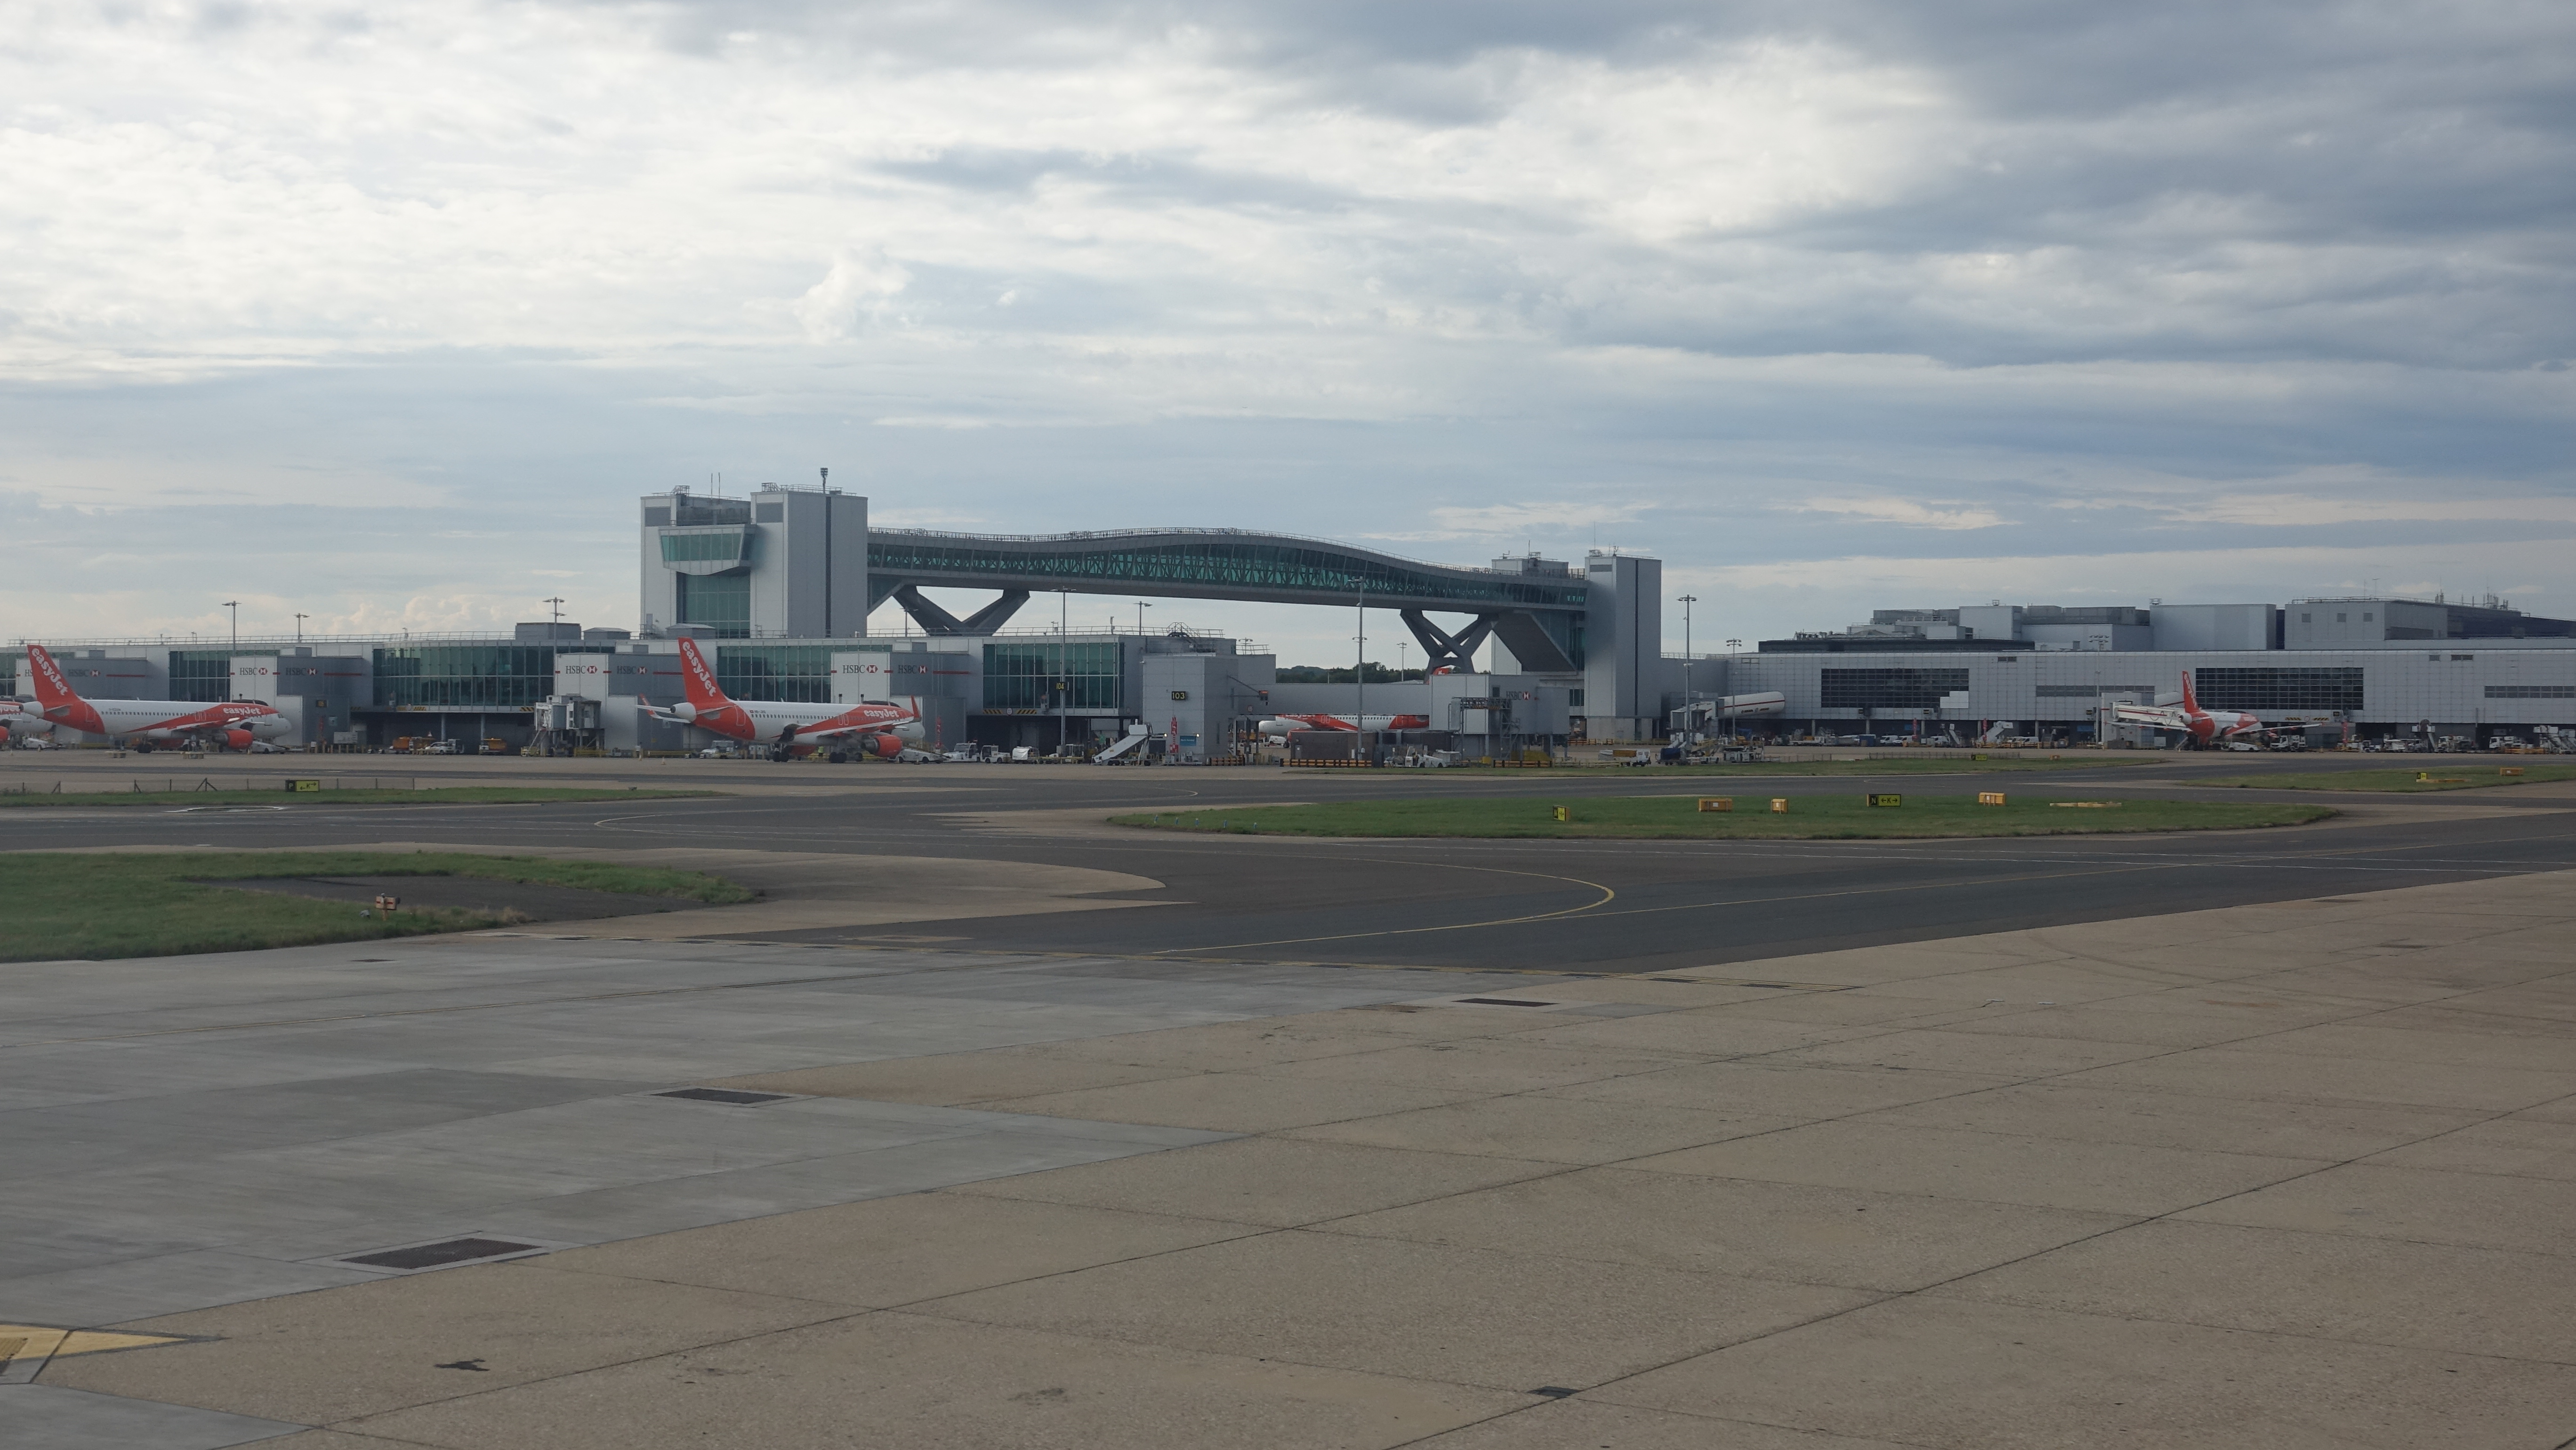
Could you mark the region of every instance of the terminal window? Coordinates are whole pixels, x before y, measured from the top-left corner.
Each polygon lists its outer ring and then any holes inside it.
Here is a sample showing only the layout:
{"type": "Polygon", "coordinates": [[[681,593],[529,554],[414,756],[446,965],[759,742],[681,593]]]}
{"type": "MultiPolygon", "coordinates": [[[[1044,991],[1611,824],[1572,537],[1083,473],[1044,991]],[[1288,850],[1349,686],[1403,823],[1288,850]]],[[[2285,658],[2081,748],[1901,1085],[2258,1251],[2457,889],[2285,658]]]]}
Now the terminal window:
{"type": "Polygon", "coordinates": [[[748,571],[731,571],[718,575],[675,575],[677,623],[705,625],[718,637],[739,638],[750,635],[750,577],[748,571]]]}
{"type": "Polygon", "coordinates": [[[2356,711],[2364,708],[2364,670],[2357,667],[2205,667],[2192,671],[2198,703],[2205,708],[2247,711],[2335,710],[2356,711]]]}
{"type": "Polygon", "coordinates": [[[1829,710],[1848,709],[1931,709],[1940,707],[1944,695],[1969,690],[1970,672],[1963,668],[1886,668],[1826,669],[1821,672],[1821,708],[1829,710]]]}
{"type": "Polygon", "coordinates": [[[436,710],[521,709],[554,695],[556,648],[510,644],[398,645],[375,649],[373,666],[375,701],[377,708],[418,708],[436,710]]]}
{"type": "Polygon", "coordinates": [[[2484,690],[2485,699],[2576,699],[2576,685],[2487,685],[2484,690]]]}
{"type": "Polygon", "coordinates": [[[168,678],[172,699],[191,702],[220,702],[231,698],[231,651],[194,650],[170,652],[168,664],[168,678]]]}
{"type": "Polygon", "coordinates": [[[739,699],[826,703],[830,702],[830,645],[743,645],[718,647],[715,653],[718,684],[729,696],[739,699]]]}
{"type": "Polygon", "coordinates": [[[1022,711],[1051,712],[1057,709],[1059,692],[1064,710],[1074,713],[1114,714],[1120,710],[1121,682],[1119,647],[1114,643],[1030,643],[992,643],[985,646],[984,708],[988,711],[1022,711]],[[1062,693],[1055,688],[1059,678],[1066,683],[1062,693]]]}

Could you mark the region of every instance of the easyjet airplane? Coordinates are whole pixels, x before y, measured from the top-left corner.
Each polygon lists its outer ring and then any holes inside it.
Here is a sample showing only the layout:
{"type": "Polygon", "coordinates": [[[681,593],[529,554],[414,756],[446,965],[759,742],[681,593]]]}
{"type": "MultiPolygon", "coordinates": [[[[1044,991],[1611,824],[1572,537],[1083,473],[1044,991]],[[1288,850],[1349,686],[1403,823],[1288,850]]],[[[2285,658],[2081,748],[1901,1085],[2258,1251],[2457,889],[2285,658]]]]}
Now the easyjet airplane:
{"type": "Polygon", "coordinates": [[[783,750],[810,750],[817,741],[846,740],[877,756],[891,758],[901,753],[906,741],[921,738],[919,711],[888,703],[865,703],[849,706],[781,701],[736,701],[719,687],[714,671],[693,639],[679,641],[686,700],[665,710],[646,708],[659,718],[680,721],[744,743],[769,743],[783,750]]]}
{"type": "Polygon", "coordinates": [[[292,724],[271,705],[254,701],[203,702],[103,698],[92,702],[76,693],[52,656],[41,645],[28,645],[28,659],[36,697],[36,714],[49,725],[72,729],[143,749],[164,744],[198,743],[246,749],[255,741],[288,734],[292,724]]]}
{"type": "Polygon", "coordinates": [[[1378,715],[1344,716],[1326,713],[1284,715],[1259,722],[1257,729],[1264,736],[1281,737],[1305,730],[1344,731],[1424,730],[1429,728],[1429,717],[1420,715],[1378,715]]]}
{"type": "Polygon", "coordinates": [[[2114,709],[2116,723],[2182,732],[2197,746],[2218,744],[2241,735],[2269,733],[2256,715],[2235,711],[2210,712],[2197,705],[2192,672],[2186,670],[2182,676],[2182,698],[2179,706],[2117,704],[2114,709]]]}

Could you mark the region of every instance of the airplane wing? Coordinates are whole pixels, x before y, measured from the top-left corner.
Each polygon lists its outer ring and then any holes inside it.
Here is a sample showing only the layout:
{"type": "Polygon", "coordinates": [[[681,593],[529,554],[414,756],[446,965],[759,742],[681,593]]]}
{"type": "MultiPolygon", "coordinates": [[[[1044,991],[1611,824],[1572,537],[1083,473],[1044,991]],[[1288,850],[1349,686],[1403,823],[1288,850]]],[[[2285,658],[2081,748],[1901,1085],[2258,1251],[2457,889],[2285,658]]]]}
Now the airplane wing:
{"type": "Polygon", "coordinates": [[[891,717],[861,720],[835,719],[797,728],[795,737],[800,740],[815,740],[857,735],[876,735],[894,733],[918,720],[918,714],[900,713],[891,717]]]}
{"type": "Polygon", "coordinates": [[[2116,723],[2187,732],[2191,727],[2189,719],[2179,710],[2160,707],[2128,705],[2114,705],[2114,718],[2116,723]]]}
{"type": "Polygon", "coordinates": [[[800,741],[829,739],[857,734],[882,734],[891,732],[900,721],[882,721],[878,722],[807,726],[795,729],[795,738],[800,741]]]}

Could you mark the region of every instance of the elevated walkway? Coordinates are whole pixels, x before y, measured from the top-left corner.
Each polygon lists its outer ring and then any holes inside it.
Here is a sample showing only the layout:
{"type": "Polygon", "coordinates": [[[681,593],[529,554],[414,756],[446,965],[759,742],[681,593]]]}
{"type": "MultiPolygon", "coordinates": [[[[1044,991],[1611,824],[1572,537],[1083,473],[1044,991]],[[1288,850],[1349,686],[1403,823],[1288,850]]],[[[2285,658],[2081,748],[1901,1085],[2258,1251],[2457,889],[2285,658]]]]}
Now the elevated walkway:
{"type": "Polygon", "coordinates": [[[1589,586],[1580,578],[1423,563],[1341,543],[1245,530],[1167,528],[1028,536],[980,535],[921,530],[871,529],[868,538],[869,608],[893,599],[932,635],[990,635],[1032,593],[1064,591],[1120,596],[1199,598],[1399,610],[1428,652],[1453,644],[1469,652],[1490,633],[1501,637],[1528,667],[1565,671],[1577,668],[1579,621],[1590,603],[1589,586]],[[961,620],[920,596],[923,587],[991,589],[1000,592],[993,604],[961,620]],[[1468,614],[1473,622],[1453,634],[1428,625],[1424,612],[1468,614]]]}

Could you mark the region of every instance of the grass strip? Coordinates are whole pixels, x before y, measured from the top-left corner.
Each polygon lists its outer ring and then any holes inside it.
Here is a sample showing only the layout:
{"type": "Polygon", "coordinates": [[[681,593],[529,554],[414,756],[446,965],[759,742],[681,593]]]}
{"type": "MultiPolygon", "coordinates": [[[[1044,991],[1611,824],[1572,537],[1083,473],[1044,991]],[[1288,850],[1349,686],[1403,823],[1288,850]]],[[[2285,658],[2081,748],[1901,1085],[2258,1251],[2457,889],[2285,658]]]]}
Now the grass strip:
{"type": "Polygon", "coordinates": [[[444,852],[320,851],[299,852],[0,852],[0,961],[121,958],[256,949],[470,930],[505,924],[508,918],[490,911],[410,910],[362,916],[352,904],[204,884],[226,880],[309,877],[460,876],[726,904],[753,900],[755,892],[705,873],[591,862],[444,852]]]}
{"type": "Polygon", "coordinates": [[[2386,793],[2422,793],[2475,789],[2576,779],[2576,763],[2502,765],[2481,762],[2474,764],[2441,764],[2403,768],[2283,773],[2193,780],[2190,785],[2258,789],[2347,791],[2386,793]],[[2521,775],[2505,775],[2502,771],[2519,769],[2521,775]]]}
{"type": "Polygon", "coordinates": [[[1773,814],[1768,796],[1735,796],[1733,811],[1700,811],[1696,795],[1555,799],[1537,796],[1506,799],[1362,801],[1117,815],[1111,823],[1139,828],[1254,835],[1336,837],[1595,838],[1658,839],[1858,839],[2131,833],[2283,826],[2309,823],[2336,814],[2328,807],[2293,804],[2127,800],[2108,808],[2075,808],[2054,803],[2078,797],[2010,794],[2003,806],[1980,805],[1974,796],[1903,796],[1901,807],[1870,806],[1863,795],[1788,797],[1787,814],[1773,814]],[[1561,805],[1570,819],[1557,821],[1551,813],[1561,805]]]}
{"type": "Polygon", "coordinates": [[[289,791],[271,782],[251,789],[200,789],[187,786],[120,790],[108,789],[54,793],[18,789],[0,792],[0,808],[95,807],[163,808],[263,806],[300,807],[397,804],[402,805],[518,804],[720,797],[721,792],[553,787],[491,786],[434,787],[419,789],[327,788],[308,792],[289,791]]]}
{"type": "MultiPolygon", "coordinates": [[[[1777,760],[1760,762],[1625,766],[1600,761],[1546,768],[1561,773],[1581,773],[1588,777],[1603,771],[1635,771],[1648,779],[1742,776],[1872,776],[1947,775],[2070,770],[2172,764],[2172,760],[2161,753],[2086,753],[2064,757],[2000,754],[1985,759],[1955,758],[1904,758],[1856,760],[1777,760]]],[[[1532,778],[1532,769],[1460,766],[1447,768],[1443,774],[1468,774],[1532,778]]]]}

